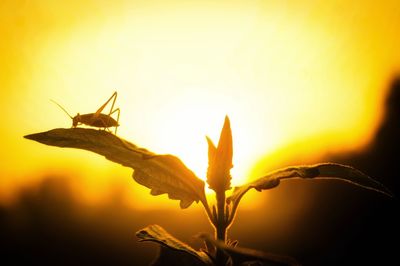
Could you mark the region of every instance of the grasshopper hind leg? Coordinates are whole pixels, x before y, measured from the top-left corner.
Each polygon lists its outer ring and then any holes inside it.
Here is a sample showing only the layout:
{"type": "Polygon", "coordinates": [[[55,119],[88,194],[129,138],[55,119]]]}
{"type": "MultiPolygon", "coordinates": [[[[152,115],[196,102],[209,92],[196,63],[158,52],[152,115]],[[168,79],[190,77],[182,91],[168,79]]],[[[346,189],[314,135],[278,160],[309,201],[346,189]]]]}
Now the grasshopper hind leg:
{"type": "Polygon", "coordinates": [[[117,113],[117,120],[116,118],[117,125],[115,127],[114,134],[116,135],[119,124],[120,110],[121,109],[117,108],[111,112],[110,113],[107,119],[104,119],[107,121],[101,120],[101,121],[103,125],[103,129],[111,133],[112,131],[110,129],[109,123],[111,116],[113,113],[117,113]]]}
{"type": "Polygon", "coordinates": [[[117,118],[116,122],[117,120],[117,126],[116,124],[114,134],[116,135],[119,124],[120,110],[120,108],[117,108],[111,112],[110,113],[109,115],[112,116],[110,115],[116,112],[117,112],[117,118]]]}

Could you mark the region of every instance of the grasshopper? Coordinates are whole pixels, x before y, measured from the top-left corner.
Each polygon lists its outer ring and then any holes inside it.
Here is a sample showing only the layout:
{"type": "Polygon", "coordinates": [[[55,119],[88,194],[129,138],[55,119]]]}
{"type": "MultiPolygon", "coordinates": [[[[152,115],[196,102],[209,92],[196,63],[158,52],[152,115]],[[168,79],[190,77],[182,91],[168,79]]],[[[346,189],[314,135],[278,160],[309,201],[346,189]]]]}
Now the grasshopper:
{"type": "Polygon", "coordinates": [[[114,92],[110,98],[94,113],[82,114],[78,114],[73,118],[61,105],[56,102],[52,100],[51,101],[58,105],[72,120],[72,128],[76,128],[78,125],[82,124],[87,125],[93,127],[103,128],[105,130],[109,130],[110,127],[115,127],[114,135],[115,133],[116,135],[119,124],[120,108],[113,109],[117,96],[117,92],[114,92]],[[103,110],[112,99],[112,106],[111,104],[110,113],[106,114],[101,113],[103,110]],[[117,112],[117,120],[111,117],[112,114],[117,112]]]}

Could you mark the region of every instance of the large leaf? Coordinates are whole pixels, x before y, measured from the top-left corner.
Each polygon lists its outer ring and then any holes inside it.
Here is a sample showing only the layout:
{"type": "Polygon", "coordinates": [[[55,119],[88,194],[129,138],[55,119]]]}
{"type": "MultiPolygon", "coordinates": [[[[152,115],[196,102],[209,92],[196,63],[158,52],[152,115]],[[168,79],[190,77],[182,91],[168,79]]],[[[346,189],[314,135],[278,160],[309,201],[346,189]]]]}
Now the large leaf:
{"type": "Polygon", "coordinates": [[[139,231],[135,234],[140,240],[138,241],[150,241],[158,243],[161,245],[160,253],[153,265],[178,266],[190,266],[194,265],[198,266],[213,265],[212,261],[205,252],[195,250],[186,244],[180,241],[172,236],[161,227],[157,225],[151,225],[139,231]]]}
{"type": "Polygon", "coordinates": [[[282,169],[272,172],[263,177],[243,186],[237,187],[235,189],[231,196],[226,200],[233,203],[236,207],[240,200],[247,191],[254,188],[258,191],[260,191],[273,188],[279,185],[281,179],[296,178],[305,178],[328,179],[335,179],[342,180],[361,187],[379,192],[389,196],[393,196],[391,192],[381,184],[375,180],[358,170],[352,167],[334,163],[323,163],[309,166],[295,166],[282,169]]]}
{"type": "Polygon", "coordinates": [[[181,208],[187,208],[195,201],[205,201],[204,186],[204,182],[195,176],[195,174],[184,165],[177,157],[170,155],[158,155],[145,149],[139,147],[106,131],[81,128],[71,128],[69,129],[55,129],[45,132],[25,136],[25,138],[37,141],[44,144],[53,146],[75,148],[88,150],[104,156],[108,159],[112,161],[134,169],[133,178],[139,183],[151,189],[151,195],[157,195],[167,193],[170,198],[180,200],[180,204],[181,208]]]}
{"type": "Polygon", "coordinates": [[[225,253],[229,258],[227,265],[237,266],[248,265],[256,265],[281,266],[285,265],[298,266],[300,265],[296,260],[290,257],[256,250],[240,247],[236,247],[225,244],[223,241],[216,240],[211,236],[207,234],[199,234],[198,237],[211,244],[215,246],[219,250],[225,253]]]}
{"type": "Polygon", "coordinates": [[[230,189],[230,181],[231,179],[230,170],[232,167],[232,159],[233,153],[232,136],[229,119],[226,115],[225,121],[223,126],[218,144],[216,148],[212,142],[209,138],[207,138],[209,149],[208,155],[209,157],[209,164],[207,172],[207,182],[210,188],[217,192],[223,192],[226,190],[230,189]]]}

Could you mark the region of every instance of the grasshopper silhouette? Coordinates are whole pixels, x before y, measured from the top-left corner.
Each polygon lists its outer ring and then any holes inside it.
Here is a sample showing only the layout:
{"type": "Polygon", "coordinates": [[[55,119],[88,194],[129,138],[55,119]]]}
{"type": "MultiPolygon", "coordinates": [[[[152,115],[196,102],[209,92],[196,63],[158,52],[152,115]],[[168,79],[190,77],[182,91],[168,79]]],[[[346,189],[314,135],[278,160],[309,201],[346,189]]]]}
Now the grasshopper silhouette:
{"type": "Polygon", "coordinates": [[[119,124],[120,108],[113,109],[117,96],[117,92],[114,92],[110,98],[94,113],[84,114],[78,114],[73,118],[61,105],[56,102],[51,100],[56,104],[72,119],[72,127],[75,128],[81,124],[87,125],[93,127],[103,128],[105,130],[109,130],[110,127],[115,127],[114,135],[115,133],[116,135],[119,124]],[[112,103],[109,114],[105,114],[101,113],[111,100],[113,100],[112,103]],[[117,120],[116,120],[110,116],[117,111],[117,120]]]}

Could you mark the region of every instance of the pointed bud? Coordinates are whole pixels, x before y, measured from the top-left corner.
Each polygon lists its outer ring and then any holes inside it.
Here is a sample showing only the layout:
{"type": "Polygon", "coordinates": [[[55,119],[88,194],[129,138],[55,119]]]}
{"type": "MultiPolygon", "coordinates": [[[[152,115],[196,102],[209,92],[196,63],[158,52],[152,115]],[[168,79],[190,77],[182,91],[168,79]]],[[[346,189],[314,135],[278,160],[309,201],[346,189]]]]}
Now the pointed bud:
{"type": "Polygon", "coordinates": [[[229,119],[226,115],[224,124],[221,133],[217,148],[216,149],[214,145],[208,137],[207,139],[209,147],[208,153],[209,157],[209,164],[207,174],[207,182],[209,185],[209,187],[215,191],[221,192],[230,189],[230,182],[231,178],[230,174],[230,170],[232,167],[232,159],[233,153],[232,136],[229,119]]]}

